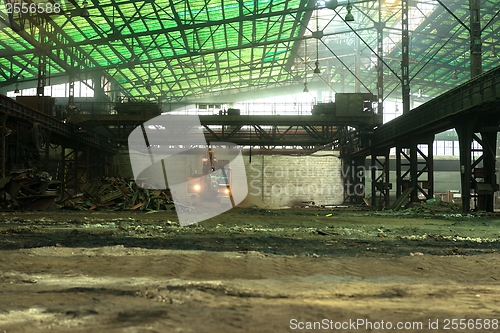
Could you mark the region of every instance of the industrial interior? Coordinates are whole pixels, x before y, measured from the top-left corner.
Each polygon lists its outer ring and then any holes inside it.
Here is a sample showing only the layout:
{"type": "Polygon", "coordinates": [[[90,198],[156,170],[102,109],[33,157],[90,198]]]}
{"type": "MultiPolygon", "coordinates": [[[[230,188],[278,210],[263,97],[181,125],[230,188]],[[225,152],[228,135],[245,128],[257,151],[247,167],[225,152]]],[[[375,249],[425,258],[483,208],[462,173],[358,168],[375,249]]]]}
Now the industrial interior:
{"type": "Polygon", "coordinates": [[[389,332],[490,331],[499,329],[500,204],[497,162],[500,122],[500,12],[497,0],[277,0],[228,1],[88,0],[5,0],[0,10],[0,300],[0,332],[283,332],[298,331],[389,332]]]}

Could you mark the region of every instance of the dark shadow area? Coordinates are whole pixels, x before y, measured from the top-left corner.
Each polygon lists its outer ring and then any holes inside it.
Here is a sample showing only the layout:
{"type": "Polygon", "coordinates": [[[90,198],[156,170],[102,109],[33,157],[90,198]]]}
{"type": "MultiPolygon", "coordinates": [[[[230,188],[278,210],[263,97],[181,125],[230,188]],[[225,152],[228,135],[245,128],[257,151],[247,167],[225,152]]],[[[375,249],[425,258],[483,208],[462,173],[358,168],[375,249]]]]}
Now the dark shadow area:
{"type": "Polygon", "coordinates": [[[73,293],[82,293],[102,295],[121,296],[135,296],[136,290],[127,290],[115,289],[103,288],[81,287],[73,287],[75,288],[70,288],[54,290],[46,290],[38,292],[39,294],[54,293],[66,294],[73,293]]]}
{"type": "Polygon", "coordinates": [[[308,234],[300,233],[290,236],[291,232],[287,230],[287,235],[275,235],[272,231],[268,233],[220,232],[210,229],[194,229],[185,228],[178,231],[168,231],[154,236],[146,231],[136,236],[117,229],[99,231],[75,230],[60,230],[40,229],[35,231],[25,230],[12,230],[0,232],[0,250],[13,250],[42,247],[80,247],[89,248],[122,245],[129,248],[134,247],[148,249],[179,250],[199,250],[221,252],[238,252],[257,251],[263,253],[281,255],[303,255],[348,256],[379,254],[389,254],[399,256],[406,256],[413,252],[435,255],[469,255],[495,252],[500,250],[500,242],[494,242],[456,241],[431,235],[424,239],[414,240],[373,236],[361,238],[347,237],[343,235],[326,235],[322,233],[312,233],[308,234]]]}

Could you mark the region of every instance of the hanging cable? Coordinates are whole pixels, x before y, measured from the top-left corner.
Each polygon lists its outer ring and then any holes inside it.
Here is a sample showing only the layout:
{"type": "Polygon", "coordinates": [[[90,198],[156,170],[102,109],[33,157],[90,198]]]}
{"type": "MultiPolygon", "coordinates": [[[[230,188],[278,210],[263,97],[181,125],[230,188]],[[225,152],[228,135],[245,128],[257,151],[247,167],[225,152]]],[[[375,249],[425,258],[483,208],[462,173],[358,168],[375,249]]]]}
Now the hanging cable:
{"type": "Polygon", "coordinates": [[[317,4],[316,6],[316,59],[314,73],[316,74],[320,74],[321,72],[319,66],[319,40],[320,36],[319,29],[319,9],[317,4]]]}
{"type": "Polygon", "coordinates": [[[307,82],[307,41],[308,40],[304,39],[305,46],[304,59],[304,66],[305,80],[303,92],[309,92],[307,82]]]}

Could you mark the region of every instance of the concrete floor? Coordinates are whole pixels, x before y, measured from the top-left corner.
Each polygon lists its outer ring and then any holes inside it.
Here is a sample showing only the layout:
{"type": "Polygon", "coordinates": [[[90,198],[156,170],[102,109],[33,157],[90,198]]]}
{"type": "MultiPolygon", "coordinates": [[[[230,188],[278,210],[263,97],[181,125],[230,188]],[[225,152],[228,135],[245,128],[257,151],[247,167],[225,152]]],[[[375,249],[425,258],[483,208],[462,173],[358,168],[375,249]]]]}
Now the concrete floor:
{"type": "Polygon", "coordinates": [[[0,332],[302,332],[325,331],[360,332],[438,332],[450,330],[461,332],[498,330],[500,315],[500,255],[500,215],[464,216],[454,213],[414,213],[407,211],[396,213],[307,209],[275,210],[249,208],[233,210],[216,218],[188,227],[180,227],[173,212],[134,213],[130,212],[70,212],[2,213],[0,228],[0,332]]]}

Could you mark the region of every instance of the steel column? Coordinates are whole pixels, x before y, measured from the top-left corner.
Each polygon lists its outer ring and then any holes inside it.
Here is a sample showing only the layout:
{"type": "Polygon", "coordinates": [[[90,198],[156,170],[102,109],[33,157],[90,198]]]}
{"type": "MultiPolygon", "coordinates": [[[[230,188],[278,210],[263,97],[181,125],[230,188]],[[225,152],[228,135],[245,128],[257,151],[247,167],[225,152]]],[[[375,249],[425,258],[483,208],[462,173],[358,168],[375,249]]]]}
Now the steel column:
{"type": "Polygon", "coordinates": [[[407,188],[411,187],[413,190],[410,194],[410,202],[420,202],[419,193],[425,196],[426,200],[434,197],[433,157],[433,147],[434,135],[413,140],[400,141],[396,147],[396,197],[399,198],[407,188]],[[420,149],[419,145],[427,145],[427,155],[420,149]],[[424,175],[428,175],[426,179],[422,179],[424,175]]]}
{"type": "Polygon", "coordinates": [[[64,199],[65,194],[66,178],[66,165],[65,161],[66,161],[65,149],[65,145],[61,143],[61,155],[59,175],[60,181],[60,192],[61,200],[64,199]]]}
{"type": "Polygon", "coordinates": [[[417,203],[420,201],[417,195],[421,194],[425,197],[425,201],[434,197],[433,157],[433,146],[434,136],[430,137],[425,140],[420,140],[414,144],[417,154],[417,161],[414,167],[416,170],[416,195],[415,199],[417,203]],[[427,145],[427,156],[417,145],[427,145]],[[428,175],[426,179],[422,179],[424,175],[428,175]]]}
{"type": "Polygon", "coordinates": [[[471,66],[470,64],[471,78],[473,78],[482,73],[482,52],[481,29],[480,4],[480,0],[469,0],[470,8],[470,56],[471,66]]]}
{"type": "Polygon", "coordinates": [[[7,149],[6,140],[6,133],[7,135],[6,128],[6,124],[8,116],[9,115],[3,114],[1,117],[1,127],[2,125],[1,132],[1,163],[1,172],[2,178],[6,176],[6,147],[7,149]]]}
{"type": "Polygon", "coordinates": [[[498,186],[496,180],[495,168],[496,162],[496,156],[497,132],[480,132],[483,150],[483,183],[487,188],[478,191],[479,203],[479,209],[489,212],[494,212],[494,199],[495,197],[494,192],[498,190],[498,186]],[[482,192],[486,190],[486,194],[482,192]]]}
{"type": "Polygon", "coordinates": [[[409,0],[402,0],[402,60],[401,64],[402,68],[401,80],[402,86],[402,92],[403,114],[409,113],[410,109],[410,89],[409,66],[409,0]]]}
{"type": "Polygon", "coordinates": [[[47,171],[49,170],[50,158],[50,130],[45,130],[44,139],[44,143],[45,147],[44,151],[45,155],[44,159],[45,169],[47,171]]]}
{"type": "Polygon", "coordinates": [[[74,148],[73,152],[74,158],[73,156],[74,166],[74,180],[73,185],[74,183],[74,188],[73,192],[75,195],[78,191],[79,187],[78,180],[79,182],[79,145],[78,142],[74,148]]]}
{"type": "Polygon", "coordinates": [[[350,156],[342,159],[343,164],[343,168],[344,194],[344,203],[348,202],[348,203],[353,205],[357,205],[362,203],[365,196],[365,174],[366,170],[365,165],[365,157],[356,157],[350,156]]]}
{"type": "Polygon", "coordinates": [[[372,206],[380,207],[384,208],[389,206],[390,195],[389,191],[392,187],[392,185],[389,181],[389,149],[385,149],[381,151],[372,152],[371,161],[371,167],[372,195],[372,206]],[[377,198],[377,193],[378,195],[378,201],[377,198]]]}
{"type": "Polygon", "coordinates": [[[407,150],[409,145],[404,145],[399,142],[396,148],[396,198],[399,198],[407,187],[410,186],[410,180],[405,178],[410,174],[410,158],[408,154],[407,155],[407,150]]]}
{"type": "Polygon", "coordinates": [[[384,66],[383,55],[384,51],[383,44],[383,31],[386,23],[382,21],[382,0],[379,0],[378,18],[378,22],[376,23],[377,33],[377,55],[378,53],[377,62],[377,95],[378,93],[377,99],[378,103],[377,112],[382,118],[383,115],[383,110],[384,88],[384,66]]]}
{"type": "Polygon", "coordinates": [[[475,124],[478,118],[474,117],[470,117],[466,119],[462,119],[456,129],[459,138],[460,154],[460,163],[461,185],[462,209],[463,212],[470,212],[472,170],[471,159],[471,147],[475,124]]]}
{"type": "Polygon", "coordinates": [[[360,41],[358,36],[355,36],[355,78],[356,76],[355,85],[355,90],[356,94],[361,92],[361,88],[360,83],[361,78],[360,71],[361,73],[360,66],[361,68],[360,61],[360,56],[361,58],[360,49],[360,41]]]}
{"type": "Polygon", "coordinates": [[[68,94],[68,107],[69,109],[73,109],[75,107],[74,98],[74,84],[75,78],[74,74],[74,70],[72,67],[69,72],[69,80],[68,85],[69,89],[68,94]]]}

